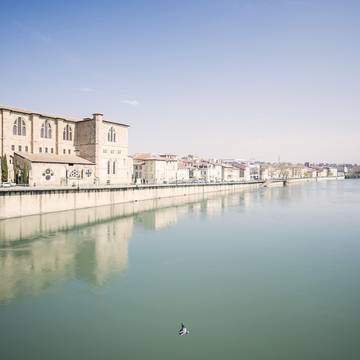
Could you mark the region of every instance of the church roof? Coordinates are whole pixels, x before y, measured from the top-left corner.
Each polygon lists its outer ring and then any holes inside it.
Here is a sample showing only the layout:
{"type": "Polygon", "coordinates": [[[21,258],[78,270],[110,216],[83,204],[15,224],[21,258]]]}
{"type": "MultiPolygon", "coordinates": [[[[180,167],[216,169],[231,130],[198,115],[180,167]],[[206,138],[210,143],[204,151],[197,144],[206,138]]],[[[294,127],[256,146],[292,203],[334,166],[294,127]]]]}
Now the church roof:
{"type": "MultiPolygon", "coordinates": [[[[35,114],[45,118],[59,119],[75,123],[80,122],[94,120],[91,118],[77,119],[68,117],[53,115],[55,114],[49,114],[37,112],[35,111],[27,110],[20,108],[5,106],[4,106],[0,104],[0,110],[6,110],[17,113],[26,114],[28,115],[35,114]]],[[[110,123],[115,125],[119,125],[125,127],[129,127],[129,125],[127,124],[122,123],[103,118],[103,122],[110,123]]]]}
{"type": "Polygon", "coordinates": [[[36,154],[24,152],[15,152],[14,154],[35,163],[51,163],[74,164],[93,165],[95,164],[85,159],[75,155],[59,155],[43,153],[38,153],[36,154]]]}

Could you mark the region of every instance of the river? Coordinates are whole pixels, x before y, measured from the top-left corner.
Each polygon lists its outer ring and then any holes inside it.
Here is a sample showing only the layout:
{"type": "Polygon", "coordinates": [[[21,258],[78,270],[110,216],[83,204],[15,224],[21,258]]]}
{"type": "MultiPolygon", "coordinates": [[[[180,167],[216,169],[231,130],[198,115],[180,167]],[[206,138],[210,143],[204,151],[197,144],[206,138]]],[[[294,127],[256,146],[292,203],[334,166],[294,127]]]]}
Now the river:
{"type": "Polygon", "coordinates": [[[172,199],[5,220],[0,223],[0,360],[106,359],[248,359],[284,360],[311,359],[360,359],[360,180],[345,180],[291,185],[284,188],[269,188],[226,194],[212,194],[205,197],[172,199]],[[182,321],[191,333],[184,337],[176,335],[182,321]]]}

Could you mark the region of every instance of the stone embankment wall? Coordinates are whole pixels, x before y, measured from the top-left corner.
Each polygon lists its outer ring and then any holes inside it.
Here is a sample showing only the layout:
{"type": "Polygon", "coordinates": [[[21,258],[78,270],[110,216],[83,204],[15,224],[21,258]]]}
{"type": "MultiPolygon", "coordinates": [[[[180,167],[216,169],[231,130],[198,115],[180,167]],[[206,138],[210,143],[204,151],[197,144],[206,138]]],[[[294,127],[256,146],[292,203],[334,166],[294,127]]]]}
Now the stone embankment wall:
{"type": "Polygon", "coordinates": [[[178,214],[182,216],[190,212],[198,214],[211,211],[220,212],[227,206],[232,206],[236,203],[235,199],[245,202],[251,192],[256,190],[245,190],[243,191],[238,191],[230,193],[223,192],[221,193],[213,192],[188,196],[182,196],[148,200],[103,206],[49,213],[38,215],[11,218],[0,221],[0,239],[7,242],[14,241],[21,239],[35,238],[47,234],[71,230],[77,227],[86,226],[104,222],[115,219],[125,218],[144,213],[151,212],[154,219],[161,219],[161,224],[165,223],[170,219],[171,223],[178,214]],[[173,208],[179,208],[179,213],[175,210],[173,208]]]}
{"type": "Polygon", "coordinates": [[[187,185],[158,185],[134,187],[104,187],[79,189],[73,188],[41,189],[34,188],[25,190],[15,189],[0,191],[0,220],[23,216],[36,215],[55,212],[110,205],[156,199],[185,196],[197,195],[201,195],[214,192],[233,192],[248,189],[255,189],[263,186],[263,181],[254,181],[256,182],[240,183],[205,184],[187,185]]]}
{"type": "Polygon", "coordinates": [[[346,178],[343,176],[332,176],[330,177],[324,177],[306,178],[299,178],[287,179],[286,181],[286,185],[296,183],[313,182],[331,180],[343,180],[346,178]]]}

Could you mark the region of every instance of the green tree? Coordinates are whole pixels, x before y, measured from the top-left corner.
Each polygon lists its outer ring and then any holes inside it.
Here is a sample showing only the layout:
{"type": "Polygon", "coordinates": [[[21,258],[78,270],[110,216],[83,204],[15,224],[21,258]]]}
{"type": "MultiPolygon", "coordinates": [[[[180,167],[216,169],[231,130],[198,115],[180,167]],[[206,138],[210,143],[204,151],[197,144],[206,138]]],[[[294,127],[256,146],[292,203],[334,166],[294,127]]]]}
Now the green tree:
{"type": "Polygon", "coordinates": [[[29,180],[29,171],[28,164],[25,163],[24,166],[22,174],[22,180],[23,184],[28,184],[29,180]]]}
{"type": "Polygon", "coordinates": [[[2,182],[7,182],[8,180],[8,169],[7,158],[5,154],[2,158],[1,156],[1,178],[2,182]]]}

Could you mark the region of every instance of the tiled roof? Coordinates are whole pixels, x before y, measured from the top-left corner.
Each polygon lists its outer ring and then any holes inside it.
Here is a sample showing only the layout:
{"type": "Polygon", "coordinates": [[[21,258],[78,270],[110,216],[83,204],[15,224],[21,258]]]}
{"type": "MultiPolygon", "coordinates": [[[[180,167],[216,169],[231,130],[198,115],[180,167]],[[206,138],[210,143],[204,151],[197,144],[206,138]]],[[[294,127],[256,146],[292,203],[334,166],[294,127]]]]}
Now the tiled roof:
{"type": "Polygon", "coordinates": [[[188,166],[187,162],[181,160],[179,161],[178,162],[178,169],[187,169],[189,168],[189,164],[188,166]]]}
{"type": "Polygon", "coordinates": [[[137,153],[132,156],[134,160],[141,160],[145,161],[147,160],[166,161],[176,161],[178,160],[174,159],[162,157],[156,154],[148,153],[137,153]]]}
{"type": "Polygon", "coordinates": [[[15,152],[15,155],[17,155],[32,162],[49,163],[81,164],[88,165],[93,165],[95,164],[83,158],[79,157],[75,155],[61,155],[47,154],[41,153],[35,154],[24,152],[15,152]]]}
{"type": "Polygon", "coordinates": [[[224,168],[234,168],[232,165],[224,163],[223,163],[220,165],[224,168]]]}

